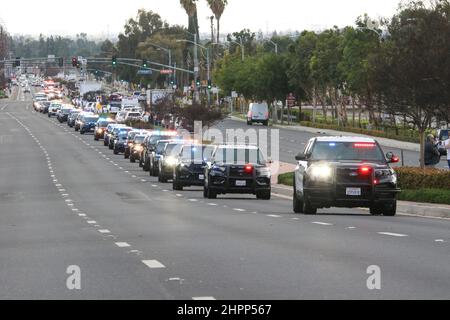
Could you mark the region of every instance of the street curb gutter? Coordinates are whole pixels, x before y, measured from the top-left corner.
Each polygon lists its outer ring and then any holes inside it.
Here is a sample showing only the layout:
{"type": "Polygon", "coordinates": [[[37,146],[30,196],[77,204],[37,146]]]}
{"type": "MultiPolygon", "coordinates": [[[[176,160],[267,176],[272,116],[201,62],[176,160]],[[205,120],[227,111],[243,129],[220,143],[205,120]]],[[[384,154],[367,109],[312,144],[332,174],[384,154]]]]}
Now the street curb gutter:
{"type": "Polygon", "coordinates": [[[405,213],[410,215],[427,217],[444,218],[450,218],[450,206],[442,205],[433,205],[418,203],[402,201],[398,201],[397,207],[397,211],[401,213],[405,213]]]}

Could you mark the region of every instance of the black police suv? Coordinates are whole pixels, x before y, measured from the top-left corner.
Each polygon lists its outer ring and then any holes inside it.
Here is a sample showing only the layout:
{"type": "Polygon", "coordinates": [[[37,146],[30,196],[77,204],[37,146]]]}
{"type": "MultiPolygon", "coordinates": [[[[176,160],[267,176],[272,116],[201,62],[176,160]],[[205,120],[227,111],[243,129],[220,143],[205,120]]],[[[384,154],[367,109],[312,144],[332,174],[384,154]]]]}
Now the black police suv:
{"type": "Polygon", "coordinates": [[[178,156],[176,164],[173,171],[173,190],[183,190],[184,187],[195,186],[204,186],[206,162],[210,160],[216,146],[193,144],[183,145],[178,156]]]}
{"type": "Polygon", "coordinates": [[[374,139],[355,137],[318,137],[310,139],[303,152],[295,156],[298,163],[294,174],[293,189],[294,193],[293,200],[293,209],[295,213],[316,214],[318,208],[343,207],[369,207],[371,215],[395,216],[397,204],[396,198],[400,190],[397,184],[397,175],[389,164],[398,162],[399,158],[391,153],[384,155],[379,145],[374,139]]]}
{"type": "Polygon", "coordinates": [[[220,194],[234,193],[245,194],[255,194],[257,199],[270,200],[271,196],[271,171],[259,148],[255,146],[245,145],[220,145],[215,150],[210,161],[208,161],[205,171],[204,198],[214,199],[220,194]]]}

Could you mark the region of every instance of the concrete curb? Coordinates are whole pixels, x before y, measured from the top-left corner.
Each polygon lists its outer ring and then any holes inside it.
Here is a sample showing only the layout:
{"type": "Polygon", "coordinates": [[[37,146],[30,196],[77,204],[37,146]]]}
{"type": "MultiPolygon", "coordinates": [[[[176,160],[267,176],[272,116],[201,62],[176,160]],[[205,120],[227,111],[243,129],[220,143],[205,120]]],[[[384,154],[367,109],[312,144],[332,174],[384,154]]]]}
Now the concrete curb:
{"type": "Polygon", "coordinates": [[[446,218],[450,218],[450,206],[446,205],[438,204],[429,204],[412,202],[402,201],[398,201],[397,207],[398,213],[405,213],[409,215],[420,216],[425,217],[446,218]]]}
{"type": "MultiPolygon", "coordinates": [[[[411,151],[420,152],[420,146],[419,144],[401,141],[386,138],[370,136],[356,133],[340,131],[307,127],[302,126],[298,125],[294,126],[287,126],[276,124],[271,127],[282,129],[307,132],[317,134],[324,134],[334,136],[355,136],[372,138],[376,140],[383,146],[391,147],[411,151]]],[[[231,119],[236,121],[245,122],[245,120],[234,116],[230,116],[231,119]]]]}

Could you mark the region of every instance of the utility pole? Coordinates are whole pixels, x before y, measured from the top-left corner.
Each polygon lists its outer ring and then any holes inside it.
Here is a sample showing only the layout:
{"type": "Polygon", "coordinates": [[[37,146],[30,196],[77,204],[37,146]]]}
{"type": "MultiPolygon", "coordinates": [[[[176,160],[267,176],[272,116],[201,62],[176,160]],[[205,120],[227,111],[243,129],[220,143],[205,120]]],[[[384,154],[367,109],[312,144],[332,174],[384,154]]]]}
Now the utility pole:
{"type": "Polygon", "coordinates": [[[194,34],[194,47],[195,45],[194,52],[194,96],[194,102],[199,101],[199,89],[196,82],[197,82],[199,71],[198,51],[197,40],[197,34],[194,34]]]}

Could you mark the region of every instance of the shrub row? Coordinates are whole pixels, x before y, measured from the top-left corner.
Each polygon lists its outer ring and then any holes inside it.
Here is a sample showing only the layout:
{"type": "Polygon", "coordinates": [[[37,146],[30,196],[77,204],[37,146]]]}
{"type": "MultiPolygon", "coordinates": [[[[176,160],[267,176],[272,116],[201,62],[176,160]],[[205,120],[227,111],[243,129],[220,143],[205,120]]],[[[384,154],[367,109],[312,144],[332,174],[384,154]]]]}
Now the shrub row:
{"type": "Polygon", "coordinates": [[[385,131],[377,130],[370,130],[361,128],[349,127],[342,127],[337,125],[320,123],[316,123],[305,121],[299,122],[303,126],[316,128],[333,130],[346,132],[350,132],[367,135],[371,136],[387,138],[392,139],[409,142],[415,143],[419,143],[419,136],[413,136],[397,135],[390,133],[386,133],[385,131]]]}
{"type": "Polygon", "coordinates": [[[450,190],[450,170],[432,169],[424,169],[413,167],[400,167],[395,169],[398,175],[399,183],[400,188],[404,189],[413,190],[423,189],[425,188],[450,190]]]}

